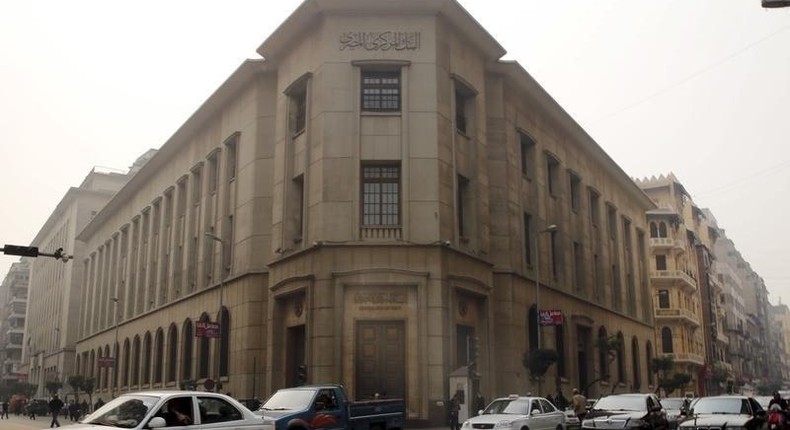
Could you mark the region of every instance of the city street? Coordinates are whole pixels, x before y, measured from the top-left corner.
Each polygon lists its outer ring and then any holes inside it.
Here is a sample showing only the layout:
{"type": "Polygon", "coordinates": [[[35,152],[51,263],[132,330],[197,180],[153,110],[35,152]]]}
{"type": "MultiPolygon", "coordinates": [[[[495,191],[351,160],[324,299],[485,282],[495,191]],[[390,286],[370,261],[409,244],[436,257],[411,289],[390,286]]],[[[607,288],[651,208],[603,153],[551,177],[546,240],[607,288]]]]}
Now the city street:
{"type": "MultiPolygon", "coordinates": [[[[8,420],[4,419],[0,420],[0,428],[3,430],[24,430],[43,429],[48,428],[51,421],[51,416],[40,416],[33,420],[21,415],[10,414],[8,420]]],[[[64,427],[72,423],[70,420],[61,418],[60,421],[61,426],[64,427]]]]}

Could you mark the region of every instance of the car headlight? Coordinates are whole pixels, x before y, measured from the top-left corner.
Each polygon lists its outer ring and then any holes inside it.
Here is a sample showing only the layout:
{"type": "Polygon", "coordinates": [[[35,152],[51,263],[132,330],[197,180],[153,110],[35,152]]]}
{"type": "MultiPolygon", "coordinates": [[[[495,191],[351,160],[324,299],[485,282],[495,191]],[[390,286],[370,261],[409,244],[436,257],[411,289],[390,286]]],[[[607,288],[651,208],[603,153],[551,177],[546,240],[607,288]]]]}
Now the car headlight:
{"type": "Polygon", "coordinates": [[[593,419],[586,419],[582,421],[582,426],[585,427],[593,428],[595,427],[595,423],[593,419]]]}
{"type": "Polygon", "coordinates": [[[469,421],[465,421],[462,425],[462,428],[467,428],[467,429],[472,427],[471,423],[469,421]]]}
{"type": "Polygon", "coordinates": [[[502,420],[504,421],[500,421],[495,424],[494,428],[509,428],[513,426],[513,421],[509,420],[502,420]]]}

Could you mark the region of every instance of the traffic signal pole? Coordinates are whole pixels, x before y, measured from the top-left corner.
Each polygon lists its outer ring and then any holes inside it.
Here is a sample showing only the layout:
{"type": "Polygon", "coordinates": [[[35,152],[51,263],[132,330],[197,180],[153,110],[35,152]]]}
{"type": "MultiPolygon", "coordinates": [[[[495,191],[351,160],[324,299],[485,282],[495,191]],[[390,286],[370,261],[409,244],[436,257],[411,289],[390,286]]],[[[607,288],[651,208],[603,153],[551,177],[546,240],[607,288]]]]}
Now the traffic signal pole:
{"type": "Polygon", "coordinates": [[[54,253],[47,253],[39,251],[38,247],[32,246],[22,246],[5,244],[0,250],[6,255],[12,255],[35,258],[40,256],[51,257],[62,261],[65,263],[74,257],[65,253],[62,247],[57,249],[54,253]]]}

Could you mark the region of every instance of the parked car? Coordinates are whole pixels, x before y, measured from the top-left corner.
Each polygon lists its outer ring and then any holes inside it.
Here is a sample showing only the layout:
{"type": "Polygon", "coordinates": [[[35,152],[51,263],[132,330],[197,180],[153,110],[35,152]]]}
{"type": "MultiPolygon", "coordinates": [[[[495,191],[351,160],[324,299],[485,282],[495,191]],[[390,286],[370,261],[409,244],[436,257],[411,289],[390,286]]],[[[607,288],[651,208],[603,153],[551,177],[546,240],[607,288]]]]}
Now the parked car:
{"type": "Polygon", "coordinates": [[[581,427],[581,420],[576,416],[575,412],[572,407],[568,407],[563,411],[565,416],[565,430],[579,430],[581,427]]]}
{"type": "Polygon", "coordinates": [[[670,397],[666,398],[661,398],[660,401],[663,408],[666,413],[668,424],[670,429],[676,429],[687,413],[690,402],[690,399],[685,397],[670,397]]]}
{"type": "Polygon", "coordinates": [[[217,393],[197,391],[173,391],[152,391],[124,394],[108,402],[77,424],[69,426],[69,430],[95,429],[101,426],[140,430],[183,425],[188,425],[191,430],[209,429],[214,430],[264,430],[263,419],[246,408],[232,397],[217,393]]]}
{"type": "Polygon", "coordinates": [[[618,394],[601,397],[593,406],[582,422],[582,429],[622,429],[665,430],[669,428],[666,414],[656,394],[618,394]]]}
{"type": "Polygon", "coordinates": [[[266,430],[284,430],[297,429],[301,430],[324,429],[332,429],[367,430],[371,429],[382,430],[402,430],[404,421],[405,407],[404,399],[386,399],[353,401],[349,400],[342,385],[311,385],[280,389],[267,399],[256,413],[263,416],[266,430]]]}
{"type": "Polygon", "coordinates": [[[526,428],[530,430],[564,430],[566,415],[545,398],[539,397],[528,397],[512,395],[508,397],[496,399],[489,404],[481,415],[467,419],[461,427],[466,430],[479,429],[518,430],[526,428]]]}
{"type": "Polygon", "coordinates": [[[754,397],[735,395],[701,397],[692,402],[689,410],[688,419],[679,424],[679,430],[695,430],[719,428],[753,430],[762,429],[767,419],[767,414],[754,397]]]}

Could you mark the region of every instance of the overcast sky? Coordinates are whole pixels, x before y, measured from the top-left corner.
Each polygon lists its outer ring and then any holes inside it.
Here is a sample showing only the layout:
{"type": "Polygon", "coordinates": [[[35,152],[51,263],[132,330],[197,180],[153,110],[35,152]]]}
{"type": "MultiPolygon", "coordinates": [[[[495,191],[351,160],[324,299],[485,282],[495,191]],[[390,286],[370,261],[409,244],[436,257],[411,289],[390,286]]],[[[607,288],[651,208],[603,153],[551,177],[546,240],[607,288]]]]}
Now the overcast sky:
{"type": "MultiPolygon", "coordinates": [[[[771,303],[790,302],[790,223],[786,220],[790,207],[790,9],[762,9],[759,0],[562,0],[459,0],[508,52],[505,58],[518,61],[633,178],[674,172],[699,206],[710,208],[739,250],[768,285],[771,303]]],[[[29,244],[70,186],[78,186],[94,166],[124,170],[148,148],[158,148],[246,58],[259,58],[254,49],[299,5],[299,0],[212,1],[188,0],[89,1],[85,0],[7,1],[0,8],[0,110],[0,244],[29,244]]],[[[0,255],[0,278],[16,258],[0,255]]]]}

